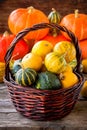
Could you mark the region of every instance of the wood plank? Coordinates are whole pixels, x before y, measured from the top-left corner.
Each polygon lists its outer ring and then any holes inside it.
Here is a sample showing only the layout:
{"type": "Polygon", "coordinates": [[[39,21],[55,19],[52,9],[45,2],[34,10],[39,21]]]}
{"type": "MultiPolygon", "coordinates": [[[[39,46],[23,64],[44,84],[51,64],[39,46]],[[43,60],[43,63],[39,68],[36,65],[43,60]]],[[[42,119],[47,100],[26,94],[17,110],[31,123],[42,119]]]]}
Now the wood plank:
{"type": "Polygon", "coordinates": [[[22,130],[20,129],[27,130],[76,130],[78,129],[83,130],[87,130],[87,101],[79,101],[77,102],[75,107],[71,113],[67,116],[64,118],[60,120],[54,121],[46,121],[48,122],[42,121],[44,122],[36,121],[28,119],[20,114],[21,113],[17,112],[12,103],[10,97],[8,93],[7,87],[3,84],[1,85],[0,86],[0,130],[6,130],[4,129],[8,130],[8,129],[12,130],[16,129],[14,130],[22,130]],[[2,92],[4,98],[1,98],[2,92]]]}

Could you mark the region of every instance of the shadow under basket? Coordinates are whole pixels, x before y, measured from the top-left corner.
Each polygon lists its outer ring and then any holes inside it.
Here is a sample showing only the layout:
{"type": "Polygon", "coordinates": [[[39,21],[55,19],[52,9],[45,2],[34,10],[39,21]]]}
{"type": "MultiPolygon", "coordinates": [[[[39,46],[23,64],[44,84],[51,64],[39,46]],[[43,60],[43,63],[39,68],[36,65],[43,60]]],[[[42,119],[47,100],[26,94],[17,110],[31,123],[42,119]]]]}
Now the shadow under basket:
{"type": "Polygon", "coordinates": [[[78,44],[78,40],[72,32],[61,26],[57,24],[40,23],[42,24],[37,24],[30,28],[27,28],[22,31],[18,33],[14,40],[12,42],[6,54],[5,59],[6,64],[4,81],[7,86],[13,103],[17,111],[21,113],[23,115],[30,119],[44,121],[57,120],[62,118],[69,114],[73,108],[76,103],[83,84],[84,82],[84,77],[82,73],[80,71],[81,56],[81,52],[78,44]],[[77,66],[76,67],[74,71],[77,76],[78,76],[79,82],[77,83],[73,86],[67,89],[62,88],[57,90],[40,90],[30,87],[24,87],[20,85],[19,85],[12,79],[12,75],[9,66],[9,62],[11,58],[12,54],[12,53],[17,42],[29,32],[32,31],[40,29],[44,29],[42,28],[54,28],[58,30],[66,32],[70,38],[76,49],[77,66]]]}

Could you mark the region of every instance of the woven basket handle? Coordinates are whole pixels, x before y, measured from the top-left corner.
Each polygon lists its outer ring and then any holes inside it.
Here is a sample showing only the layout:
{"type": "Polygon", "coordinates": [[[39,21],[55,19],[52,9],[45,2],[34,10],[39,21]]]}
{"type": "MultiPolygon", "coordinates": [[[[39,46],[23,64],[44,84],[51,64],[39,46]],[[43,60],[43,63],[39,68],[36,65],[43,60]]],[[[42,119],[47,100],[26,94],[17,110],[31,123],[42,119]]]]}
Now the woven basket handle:
{"type": "Polygon", "coordinates": [[[53,29],[54,28],[58,30],[66,32],[70,38],[74,45],[76,49],[76,55],[77,61],[77,65],[75,69],[76,72],[80,73],[80,69],[81,59],[81,51],[78,44],[78,40],[76,36],[75,38],[75,35],[70,31],[68,29],[57,24],[52,23],[54,24],[43,23],[39,23],[41,24],[37,24],[31,27],[32,28],[27,28],[18,33],[12,42],[6,53],[5,58],[6,67],[5,70],[5,76],[8,81],[9,79],[9,74],[10,70],[9,66],[9,62],[12,56],[12,53],[14,49],[17,42],[28,33],[31,31],[35,31],[36,30],[45,28],[49,28],[53,29]]]}

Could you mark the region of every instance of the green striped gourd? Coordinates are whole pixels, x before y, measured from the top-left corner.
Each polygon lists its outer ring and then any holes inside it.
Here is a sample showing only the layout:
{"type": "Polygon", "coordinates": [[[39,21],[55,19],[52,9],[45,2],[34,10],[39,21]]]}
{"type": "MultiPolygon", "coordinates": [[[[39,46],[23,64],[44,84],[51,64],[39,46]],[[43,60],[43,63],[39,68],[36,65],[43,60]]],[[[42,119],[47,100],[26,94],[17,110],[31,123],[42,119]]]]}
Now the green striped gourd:
{"type": "MultiPolygon", "coordinates": [[[[58,11],[56,11],[53,7],[52,10],[48,16],[49,22],[52,23],[58,23],[59,24],[61,20],[61,17],[58,11]]],[[[53,30],[50,30],[53,36],[57,36],[58,33],[56,29],[51,29],[53,30]]]]}
{"type": "Polygon", "coordinates": [[[19,69],[15,75],[15,81],[19,84],[23,86],[27,86],[31,85],[35,82],[37,74],[37,73],[34,69],[28,68],[24,69],[23,68],[19,69]]]}

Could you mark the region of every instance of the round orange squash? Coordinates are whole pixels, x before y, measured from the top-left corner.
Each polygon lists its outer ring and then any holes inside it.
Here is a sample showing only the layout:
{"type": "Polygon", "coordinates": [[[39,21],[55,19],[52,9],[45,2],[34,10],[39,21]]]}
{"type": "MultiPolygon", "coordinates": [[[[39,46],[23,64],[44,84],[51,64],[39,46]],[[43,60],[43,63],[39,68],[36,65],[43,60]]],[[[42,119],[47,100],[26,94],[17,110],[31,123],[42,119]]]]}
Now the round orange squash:
{"type": "MultiPolygon", "coordinates": [[[[60,23],[60,25],[64,26],[68,29],[72,31],[78,38],[80,40],[86,39],[87,37],[87,15],[85,14],[78,13],[78,10],[75,10],[75,14],[73,13],[74,14],[69,14],[63,17],[63,18],[60,23]]],[[[62,32],[63,33],[65,37],[69,39],[68,35],[66,33],[62,32]]]]}
{"type": "MultiPolygon", "coordinates": [[[[8,24],[9,28],[13,34],[16,34],[20,31],[28,27],[30,27],[34,25],[35,24],[41,23],[44,22],[48,23],[49,21],[47,16],[40,10],[36,9],[32,7],[27,7],[29,8],[19,8],[11,12],[11,13],[8,18],[8,24]]],[[[38,40],[42,38],[47,35],[47,34],[49,30],[50,29],[45,28],[47,29],[42,29],[38,30],[28,33],[25,37],[25,39],[38,39],[38,40]]]]}

